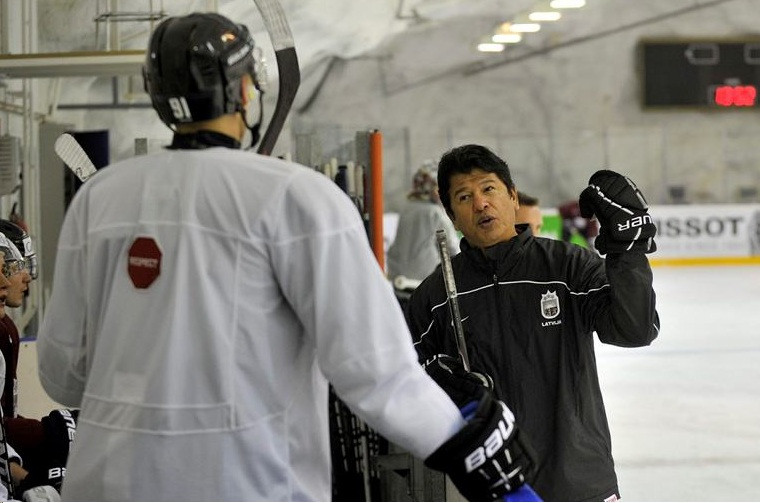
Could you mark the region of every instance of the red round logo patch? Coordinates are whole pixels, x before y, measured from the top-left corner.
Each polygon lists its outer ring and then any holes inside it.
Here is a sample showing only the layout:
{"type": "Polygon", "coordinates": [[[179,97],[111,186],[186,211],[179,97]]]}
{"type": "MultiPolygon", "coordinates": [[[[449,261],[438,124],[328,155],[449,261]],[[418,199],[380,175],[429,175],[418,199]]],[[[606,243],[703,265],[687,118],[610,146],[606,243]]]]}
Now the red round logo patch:
{"type": "Polygon", "coordinates": [[[128,274],[133,283],[136,288],[144,289],[149,287],[156,279],[160,273],[162,253],[154,239],[149,237],[138,237],[130,247],[128,255],[128,274]]]}

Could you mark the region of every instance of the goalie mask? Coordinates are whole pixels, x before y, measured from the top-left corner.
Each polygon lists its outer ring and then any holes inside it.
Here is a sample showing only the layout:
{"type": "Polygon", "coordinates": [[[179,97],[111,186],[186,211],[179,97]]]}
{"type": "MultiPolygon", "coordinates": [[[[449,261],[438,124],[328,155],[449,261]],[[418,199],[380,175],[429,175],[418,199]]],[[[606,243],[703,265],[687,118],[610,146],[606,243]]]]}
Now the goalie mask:
{"type": "Polygon", "coordinates": [[[168,18],[159,25],[151,37],[143,71],[145,91],[149,94],[154,108],[163,122],[173,130],[177,124],[209,120],[230,113],[241,113],[251,136],[251,147],[258,141],[262,113],[261,108],[263,85],[266,79],[266,73],[259,52],[247,28],[215,13],[195,13],[184,16],[168,18]],[[244,103],[242,81],[244,75],[250,75],[253,82],[253,88],[245,90],[248,106],[244,103]]]}

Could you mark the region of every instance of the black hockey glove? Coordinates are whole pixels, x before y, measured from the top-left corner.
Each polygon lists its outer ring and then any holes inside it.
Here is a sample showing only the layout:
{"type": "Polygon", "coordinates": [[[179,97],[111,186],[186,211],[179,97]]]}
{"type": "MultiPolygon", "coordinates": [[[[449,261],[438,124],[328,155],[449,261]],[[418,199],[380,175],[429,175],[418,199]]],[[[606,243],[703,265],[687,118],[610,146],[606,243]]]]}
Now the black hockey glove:
{"type": "Polygon", "coordinates": [[[638,188],[629,178],[610,170],[600,170],[593,174],[589,180],[589,185],[581,194],[579,200],[581,215],[585,218],[591,218],[594,214],[602,227],[593,245],[602,254],[630,251],[649,253],[656,251],[655,237],[657,229],[648,213],[648,205],[638,188]]]}
{"type": "Polygon", "coordinates": [[[79,411],[70,409],[58,409],[50,412],[47,416],[42,418],[41,421],[44,433],[44,448],[49,455],[48,458],[65,467],[71,444],[75,436],[79,411]]]}
{"type": "Polygon", "coordinates": [[[425,367],[426,371],[447,394],[460,409],[478,397],[483,392],[479,389],[484,387],[488,390],[493,390],[493,381],[491,377],[483,373],[465,371],[461,360],[445,354],[439,354],[434,361],[425,367]]]}
{"type": "Polygon", "coordinates": [[[40,486],[50,486],[60,493],[71,443],[75,434],[78,415],[78,410],[58,409],[52,411],[40,420],[43,428],[43,439],[39,449],[41,455],[39,460],[29,466],[29,473],[22,482],[23,491],[40,486]]]}
{"type": "Polygon", "coordinates": [[[461,410],[467,421],[466,425],[429,456],[424,462],[427,467],[446,473],[464,497],[471,501],[503,500],[508,494],[520,488],[531,475],[535,467],[535,458],[515,423],[514,416],[504,403],[494,399],[492,393],[480,385],[481,397],[461,410]]]}

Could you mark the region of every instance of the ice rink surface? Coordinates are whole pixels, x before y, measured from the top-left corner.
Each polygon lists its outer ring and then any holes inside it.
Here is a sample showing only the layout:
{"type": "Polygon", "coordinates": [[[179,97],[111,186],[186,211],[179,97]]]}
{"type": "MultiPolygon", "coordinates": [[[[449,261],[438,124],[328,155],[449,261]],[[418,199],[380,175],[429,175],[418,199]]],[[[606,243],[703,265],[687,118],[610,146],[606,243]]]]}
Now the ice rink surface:
{"type": "Polygon", "coordinates": [[[712,267],[657,267],[653,269],[654,285],[661,322],[660,334],[650,347],[632,349],[620,348],[597,343],[597,361],[612,437],[613,452],[623,501],[760,501],[760,266],[716,266],[712,267]]]}

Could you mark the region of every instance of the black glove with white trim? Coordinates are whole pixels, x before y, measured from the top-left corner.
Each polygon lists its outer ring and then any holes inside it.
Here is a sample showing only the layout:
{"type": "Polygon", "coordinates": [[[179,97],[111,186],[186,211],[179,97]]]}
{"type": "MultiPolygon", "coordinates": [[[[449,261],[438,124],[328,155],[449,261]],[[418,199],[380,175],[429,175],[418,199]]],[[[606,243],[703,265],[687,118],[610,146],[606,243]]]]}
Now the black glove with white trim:
{"type": "MultiPolygon", "coordinates": [[[[24,494],[31,489],[39,487],[49,487],[60,492],[65,475],[70,446],[75,434],[79,410],[61,409],[52,411],[40,420],[43,432],[43,437],[35,451],[35,458],[25,466],[29,473],[20,484],[19,493],[24,494]]],[[[43,501],[41,500],[24,500],[28,501],[43,501]]],[[[45,491],[38,489],[38,493],[45,491]]],[[[33,490],[30,494],[35,495],[33,490]]],[[[44,497],[39,495],[33,497],[44,497]]]]}
{"type": "Polygon", "coordinates": [[[460,359],[444,354],[438,354],[434,360],[425,366],[425,370],[448,395],[460,409],[480,395],[481,391],[477,388],[485,387],[492,392],[494,386],[492,378],[487,374],[478,372],[466,371],[460,359]]]}
{"type": "Polygon", "coordinates": [[[458,406],[467,422],[465,426],[442,445],[424,461],[427,467],[446,473],[464,497],[471,501],[501,500],[509,493],[521,487],[532,474],[535,467],[535,458],[523,435],[516,426],[514,416],[504,403],[495,399],[491,391],[479,378],[464,370],[455,358],[447,357],[453,361],[445,361],[447,370],[439,366],[427,370],[458,406]]]}
{"type": "Polygon", "coordinates": [[[657,230],[648,211],[648,205],[638,188],[629,178],[610,170],[600,170],[593,174],[589,180],[589,185],[581,194],[579,200],[581,215],[585,218],[590,218],[595,215],[601,226],[599,233],[594,243],[595,248],[602,254],[632,251],[647,253],[657,251],[654,239],[657,230]]]}

